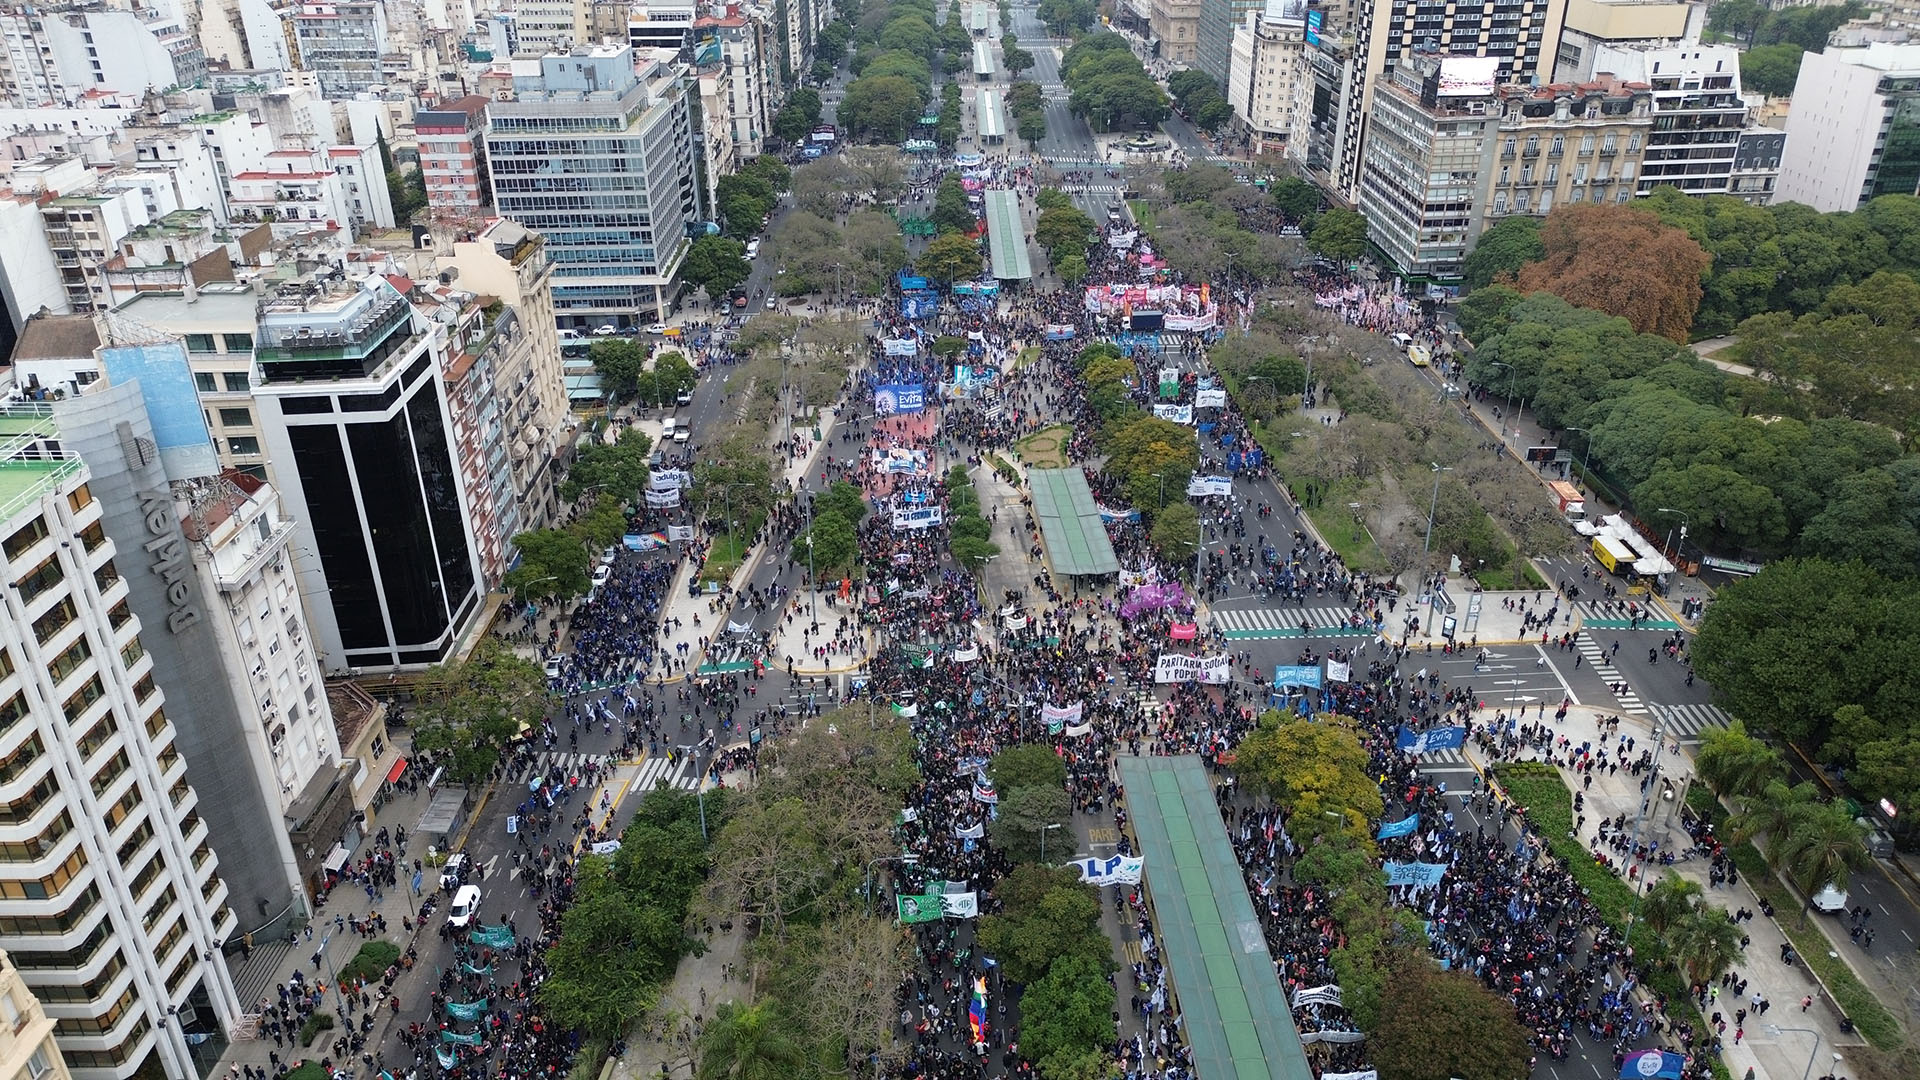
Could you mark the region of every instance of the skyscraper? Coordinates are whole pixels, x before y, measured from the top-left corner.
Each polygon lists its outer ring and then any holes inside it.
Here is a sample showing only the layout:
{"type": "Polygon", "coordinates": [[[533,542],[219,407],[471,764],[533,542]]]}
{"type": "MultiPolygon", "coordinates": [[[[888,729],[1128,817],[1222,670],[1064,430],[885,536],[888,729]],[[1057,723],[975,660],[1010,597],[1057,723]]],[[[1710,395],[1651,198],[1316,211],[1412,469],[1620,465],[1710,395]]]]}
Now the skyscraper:
{"type": "Polygon", "coordinates": [[[630,328],[650,322],[667,310],[674,278],[691,242],[688,228],[698,222],[695,148],[685,69],[670,53],[637,62],[630,45],[605,45],[542,57],[539,77],[515,78],[514,99],[489,105],[487,145],[499,213],[543,235],[553,265],[553,303],[559,327],[588,331],[607,324],[630,328]]]}

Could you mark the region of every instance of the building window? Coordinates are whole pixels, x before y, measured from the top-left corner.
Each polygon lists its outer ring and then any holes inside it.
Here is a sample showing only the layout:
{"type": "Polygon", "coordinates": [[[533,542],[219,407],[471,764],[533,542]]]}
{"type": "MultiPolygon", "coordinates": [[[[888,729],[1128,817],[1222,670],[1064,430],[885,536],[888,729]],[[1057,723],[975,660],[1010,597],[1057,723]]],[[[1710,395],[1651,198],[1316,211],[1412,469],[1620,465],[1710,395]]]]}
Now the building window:
{"type": "Polygon", "coordinates": [[[57,585],[64,580],[64,575],[58,560],[57,556],[49,556],[16,582],[16,587],[21,594],[23,602],[29,604],[48,589],[57,585]]]}
{"type": "Polygon", "coordinates": [[[230,437],[228,441],[230,452],[237,455],[256,455],[260,453],[260,445],[258,437],[248,436],[230,437]]]}
{"type": "Polygon", "coordinates": [[[7,538],[4,543],[4,550],[8,559],[16,559],[40,540],[49,534],[43,518],[36,517],[7,538]]]}
{"type": "Polygon", "coordinates": [[[218,410],[220,424],[224,427],[236,427],[251,428],[253,424],[253,417],[251,411],[246,408],[223,408],[218,410]]]}
{"type": "Polygon", "coordinates": [[[195,372],[194,377],[197,391],[204,393],[218,392],[215,377],[212,373],[202,372],[195,372]]]}
{"type": "Polygon", "coordinates": [[[224,333],[222,337],[226,353],[250,353],[254,347],[253,336],[249,333],[224,333]]]}
{"type": "Polygon", "coordinates": [[[221,374],[227,392],[246,392],[250,390],[250,384],[249,375],[244,372],[226,372],[221,374]]]}
{"type": "Polygon", "coordinates": [[[67,495],[71,512],[77,513],[93,503],[93,499],[88,485],[82,484],[67,495]]]}

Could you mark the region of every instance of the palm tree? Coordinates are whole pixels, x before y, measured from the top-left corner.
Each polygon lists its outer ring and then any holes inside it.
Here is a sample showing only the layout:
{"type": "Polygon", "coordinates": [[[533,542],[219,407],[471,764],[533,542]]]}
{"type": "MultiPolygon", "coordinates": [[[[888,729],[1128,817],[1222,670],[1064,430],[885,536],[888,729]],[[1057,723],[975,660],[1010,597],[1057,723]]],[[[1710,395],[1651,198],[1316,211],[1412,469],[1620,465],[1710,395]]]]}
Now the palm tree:
{"type": "Polygon", "coordinates": [[[1670,954],[1685,973],[1691,984],[1703,984],[1711,981],[1729,968],[1742,953],[1741,932],[1722,908],[1701,905],[1691,909],[1671,926],[1665,935],[1670,954]]]}
{"type": "Polygon", "coordinates": [[[1670,873],[1653,884],[1640,903],[1639,916],[1648,926],[1657,932],[1664,932],[1694,910],[1704,890],[1698,883],[1670,873]]]}
{"type": "Polygon", "coordinates": [[[1784,871],[1809,898],[1830,884],[1843,891],[1847,887],[1852,871],[1866,865],[1868,858],[1861,829],[1843,805],[1835,803],[1815,803],[1805,809],[1782,842],[1771,846],[1776,849],[1776,866],[1784,871]]]}
{"type": "Polygon", "coordinates": [[[1763,851],[1769,863],[1780,867],[1783,845],[1805,817],[1818,805],[1816,792],[1811,784],[1804,782],[1790,788],[1784,781],[1776,779],[1767,783],[1760,795],[1747,801],[1742,812],[1730,819],[1731,839],[1734,844],[1744,843],[1758,836],[1765,836],[1763,851]]]}
{"type": "Polygon", "coordinates": [[[1695,756],[1696,770],[1716,793],[1742,800],[1763,792],[1770,782],[1784,776],[1784,763],[1778,751],[1747,732],[1742,721],[1735,719],[1728,727],[1703,733],[1701,746],[1695,756]]]}
{"type": "Polygon", "coordinates": [[[701,1055],[696,1073],[697,1080],[779,1080],[796,1075],[804,1061],[804,1052],[766,1004],[742,1005],[736,1002],[724,1002],[719,1005],[700,1040],[701,1055]]]}

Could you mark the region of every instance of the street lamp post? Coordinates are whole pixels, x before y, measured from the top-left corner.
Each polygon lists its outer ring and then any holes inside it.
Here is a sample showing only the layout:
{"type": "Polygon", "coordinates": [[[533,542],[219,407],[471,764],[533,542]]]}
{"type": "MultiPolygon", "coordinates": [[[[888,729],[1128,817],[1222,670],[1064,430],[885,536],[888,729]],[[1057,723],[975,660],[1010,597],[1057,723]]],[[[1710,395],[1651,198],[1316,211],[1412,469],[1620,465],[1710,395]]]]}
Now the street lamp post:
{"type": "MultiPolygon", "coordinates": [[[[1431,541],[1437,510],[1437,495],[1442,473],[1452,471],[1452,467],[1443,467],[1434,462],[1431,467],[1434,475],[1434,484],[1430,504],[1429,520],[1423,545],[1422,568],[1423,575],[1429,575],[1428,561],[1431,551],[1431,541]]],[[[1437,601],[1437,590],[1428,588],[1429,616],[1427,630],[1431,636],[1435,606],[1437,601]]],[[[1427,586],[1429,582],[1423,582],[1423,587],[1427,586]]]]}
{"type": "Polygon", "coordinates": [[[1812,1050],[1806,1067],[1803,1071],[1803,1080],[1807,1080],[1810,1076],[1812,1065],[1818,1056],[1822,1038],[1821,1033],[1816,1029],[1768,1025],[1767,1029],[1769,1033],[1777,1037],[1785,1033],[1798,1033],[1813,1034],[1815,1038],[1812,1050]]]}
{"type": "Polygon", "coordinates": [[[1590,459],[1591,441],[1591,433],[1585,429],[1577,427],[1570,427],[1564,430],[1568,432],[1577,432],[1587,436],[1583,449],[1581,465],[1581,471],[1583,478],[1589,474],[1588,463],[1590,459]]]}
{"type": "MultiPolygon", "coordinates": [[[[1652,733],[1653,762],[1636,813],[1626,855],[1628,869],[1632,867],[1648,809],[1659,793],[1660,773],[1665,748],[1664,737],[1671,714],[1668,706],[1655,705],[1656,720],[1652,733]]],[[[1630,886],[1635,894],[1637,903],[1627,910],[1626,929],[1631,931],[1639,897],[1649,876],[1639,875],[1633,879],[1630,886]]]]}
{"type": "MultiPolygon", "coordinates": [[[[1684,543],[1687,527],[1690,522],[1690,516],[1674,508],[1657,508],[1657,512],[1664,514],[1676,514],[1681,518],[1677,525],[1680,542],[1684,543]]],[[[1670,561],[1677,552],[1672,546],[1676,526],[1670,525],[1668,536],[1662,547],[1662,554],[1667,557],[1670,561]]]]}
{"type": "Polygon", "coordinates": [[[806,541],[809,558],[809,608],[810,622],[813,629],[818,629],[817,606],[818,582],[814,555],[815,538],[812,532],[814,521],[813,493],[809,487],[802,490],[806,496],[808,523],[806,541]]]}
{"type": "Polygon", "coordinates": [[[1041,830],[1041,841],[1040,860],[1043,865],[1046,864],[1046,845],[1047,833],[1051,831],[1063,828],[1063,825],[1059,823],[1054,823],[1043,826],[1041,830]]]}

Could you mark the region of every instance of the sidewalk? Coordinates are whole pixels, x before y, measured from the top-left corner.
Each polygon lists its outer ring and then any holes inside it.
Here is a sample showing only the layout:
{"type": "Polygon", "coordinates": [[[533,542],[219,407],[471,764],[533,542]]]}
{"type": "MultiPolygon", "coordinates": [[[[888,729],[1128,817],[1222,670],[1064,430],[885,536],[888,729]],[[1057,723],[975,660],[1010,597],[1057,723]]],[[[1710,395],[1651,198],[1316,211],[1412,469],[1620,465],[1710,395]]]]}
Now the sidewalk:
{"type": "MultiPolygon", "coordinates": [[[[1841,1050],[1865,1044],[1860,1035],[1840,1032],[1838,1011],[1802,962],[1789,967],[1778,959],[1786,937],[1774,920],[1760,913],[1759,901],[1743,877],[1738,884],[1709,885],[1709,861],[1697,856],[1668,867],[1653,867],[1658,876],[1677,875],[1698,883],[1705,890],[1704,901],[1731,912],[1746,907],[1755,917],[1739,925],[1749,940],[1744,953],[1730,970],[1748,981],[1746,999],[1735,999],[1725,990],[1702,1013],[1709,1016],[1717,1010],[1727,1022],[1723,1057],[1732,1076],[1739,1077],[1752,1067],[1758,1076],[1789,1080],[1805,1068],[1810,1037],[1785,1029],[1804,1028],[1817,1030],[1824,1046],[1841,1050]],[[1734,1045],[1735,1009],[1750,1009],[1741,1043],[1734,1045]],[[1769,1003],[1766,1013],[1754,1015],[1751,999],[1757,993],[1769,1003]],[[1815,1006],[1803,1012],[1798,1003],[1811,994],[1815,1006]],[[1767,1033],[1770,1024],[1783,1029],[1778,1036],[1767,1033]]],[[[1631,826],[1639,807],[1639,780],[1624,770],[1610,773],[1595,769],[1591,785],[1583,787],[1585,776],[1565,769],[1563,753],[1556,762],[1571,791],[1584,792],[1585,807],[1579,829],[1581,844],[1592,849],[1600,821],[1625,813],[1631,826]]],[[[1586,707],[1573,707],[1565,722],[1550,725],[1576,748],[1587,742],[1613,750],[1622,738],[1635,738],[1634,757],[1652,738],[1651,722],[1640,715],[1586,707]],[[1602,737],[1599,723],[1619,717],[1618,736],[1602,737]]],[[[1647,811],[1639,833],[1643,842],[1658,842],[1660,851],[1685,850],[1692,842],[1680,818],[1680,799],[1658,802],[1647,811]]],[[[1693,761],[1667,740],[1659,772],[1683,792],[1692,775],[1693,761]]],[[[1864,957],[1846,955],[1851,946],[1834,947],[1882,996],[1888,991],[1856,962],[1864,957]]],[[[1468,762],[1484,774],[1489,763],[1486,755],[1471,742],[1465,749],[1468,762]]],[[[1499,710],[1480,710],[1475,721],[1491,725],[1499,710]]],[[[1540,751],[1527,751],[1519,760],[1546,760],[1540,751]]],[[[1776,918],[1799,918],[1799,913],[1781,910],[1776,918]]]]}
{"type": "Polygon", "coordinates": [[[1395,614],[1389,616],[1386,626],[1390,636],[1400,634],[1409,648],[1443,645],[1449,638],[1444,634],[1447,617],[1455,620],[1452,641],[1469,648],[1505,644],[1538,643],[1543,632],[1553,637],[1578,630],[1581,620],[1568,601],[1553,589],[1473,592],[1474,580],[1463,575],[1449,580],[1444,590],[1455,606],[1451,612],[1430,604],[1425,593],[1408,593],[1395,614]],[[1553,609],[1552,626],[1534,626],[1529,632],[1522,629],[1526,614],[1544,614],[1553,609]],[[1422,622],[1418,633],[1406,635],[1406,619],[1417,616],[1422,622]],[[1517,602],[1514,611],[1507,608],[1508,599],[1517,602]],[[1479,605],[1477,619],[1472,610],[1476,599],[1479,605]],[[1524,611],[1517,606],[1524,601],[1524,611]]]}

